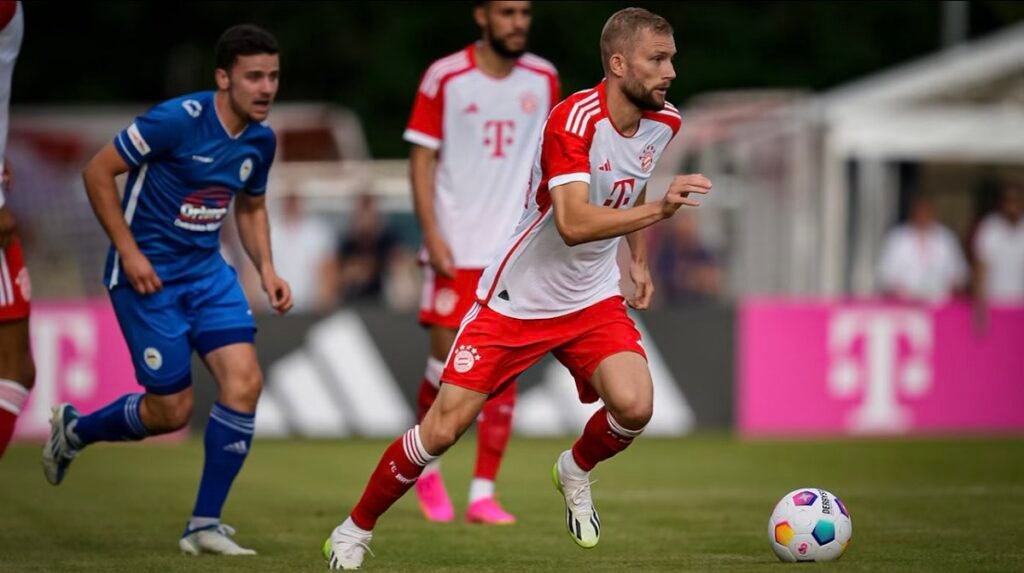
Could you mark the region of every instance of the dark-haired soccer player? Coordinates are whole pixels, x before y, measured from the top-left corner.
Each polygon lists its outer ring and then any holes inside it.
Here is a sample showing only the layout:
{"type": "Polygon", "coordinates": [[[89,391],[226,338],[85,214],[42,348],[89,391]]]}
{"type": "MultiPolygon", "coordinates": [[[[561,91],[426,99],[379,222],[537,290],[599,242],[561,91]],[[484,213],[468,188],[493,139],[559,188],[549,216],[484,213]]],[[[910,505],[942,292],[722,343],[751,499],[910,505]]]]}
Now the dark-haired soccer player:
{"type": "Polygon", "coordinates": [[[233,199],[240,239],[258,272],[272,308],[282,314],[293,306],[289,285],[276,274],[271,255],[265,197],[268,174],[275,154],[275,134],[264,124],[278,89],[279,70],[278,44],[270,33],[252,24],[229,27],[216,46],[216,90],[190,94],[156,105],[122,131],[91,160],[84,171],[85,187],[97,217],[112,241],[105,272],[106,286],[131,354],[137,380],[146,393],[128,394],[92,414],[80,415],[70,403],[54,407],[50,438],[43,451],[44,476],[54,485],[62,483],[70,463],[85,448],[95,442],[137,440],[185,427],[194,408],[190,366],[193,350],[200,355],[220,387],[205,432],[205,462],[194,509],[178,545],[187,554],[252,555],[255,551],[238,546],[231,538],[235,530],[219,521],[230,488],[252,446],[255,410],[263,382],[254,347],[255,322],[234,270],[220,255],[219,231],[233,199]],[[114,177],[128,171],[124,200],[119,201],[114,177]]]}

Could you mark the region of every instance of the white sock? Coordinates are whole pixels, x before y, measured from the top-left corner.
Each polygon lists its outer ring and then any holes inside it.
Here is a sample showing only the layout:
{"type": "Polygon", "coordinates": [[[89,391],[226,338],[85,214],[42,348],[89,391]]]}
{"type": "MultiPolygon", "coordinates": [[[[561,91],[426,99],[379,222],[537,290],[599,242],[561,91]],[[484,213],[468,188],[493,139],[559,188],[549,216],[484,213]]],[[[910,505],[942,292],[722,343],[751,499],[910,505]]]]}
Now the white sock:
{"type": "Polygon", "coordinates": [[[191,531],[201,528],[220,524],[220,518],[200,517],[193,516],[189,521],[188,529],[191,531]]]}
{"type": "Polygon", "coordinates": [[[0,408],[5,410],[16,416],[20,414],[22,408],[27,400],[29,391],[21,385],[12,380],[0,379],[0,408]]]}
{"type": "Polygon", "coordinates": [[[424,468],[421,474],[421,477],[436,472],[440,472],[441,466],[441,462],[440,457],[428,463],[424,468]]]}
{"type": "Polygon", "coordinates": [[[561,454],[558,460],[559,471],[565,476],[571,479],[578,480],[585,480],[589,478],[589,473],[578,466],[573,457],[571,450],[567,450],[561,454]]]}
{"type": "Polygon", "coordinates": [[[372,536],[372,531],[363,529],[354,523],[350,516],[338,527],[348,533],[360,537],[368,537],[372,536]]]}
{"type": "Polygon", "coordinates": [[[489,479],[477,478],[473,478],[470,485],[469,494],[469,503],[471,504],[481,499],[490,498],[494,497],[495,489],[495,482],[489,479]]]}

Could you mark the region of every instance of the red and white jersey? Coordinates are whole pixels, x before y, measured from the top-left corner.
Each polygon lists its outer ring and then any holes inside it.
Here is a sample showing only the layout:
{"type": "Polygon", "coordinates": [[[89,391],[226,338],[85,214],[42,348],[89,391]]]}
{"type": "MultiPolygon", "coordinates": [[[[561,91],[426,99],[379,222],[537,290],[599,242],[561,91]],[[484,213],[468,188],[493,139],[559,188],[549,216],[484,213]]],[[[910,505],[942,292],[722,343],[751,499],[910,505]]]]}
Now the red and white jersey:
{"type": "Polygon", "coordinates": [[[546,116],[559,98],[558,74],[552,64],[533,54],[523,54],[508,77],[496,78],[488,75],[475,65],[474,46],[465,49],[437,61],[429,67],[422,79],[404,139],[440,152],[435,178],[434,206],[439,227],[452,251],[457,268],[483,268],[489,264],[512,233],[520,216],[529,181],[531,164],[546,116]]]}
{"type": "Polygon", "coordinates": [[[9,121],[9,103],[11,92],[11,82],[15,64],[20,48],[24,30],[23,16],[21,2],[0,1],[0,167],[5,159],[7,136],[9,121]]]}
{"type": "Polygon", "coordinates": [[[575,181],[589,184],[589,201],[593,205],[616,209],[631,208],[653,172],[655,164],[682,124],[678,109],[668,104],[662,111],[644,113],[635,134],[629,137],[620,134],[609,118],[605,95],[605,85],[603,81],[595,88],[576,93],[555,107],[545,125],[541,146],[535,159],[526,211],[504,249],[504,255],[491,263],[482,276],[476,295],[482,302],[499,313],[516,318],[534,319],[555,317],[582,309],[619,293],[619,270],[616,259],[620,236],[569,247],[565,243],[556,228],[549,189],[575,181]]]}

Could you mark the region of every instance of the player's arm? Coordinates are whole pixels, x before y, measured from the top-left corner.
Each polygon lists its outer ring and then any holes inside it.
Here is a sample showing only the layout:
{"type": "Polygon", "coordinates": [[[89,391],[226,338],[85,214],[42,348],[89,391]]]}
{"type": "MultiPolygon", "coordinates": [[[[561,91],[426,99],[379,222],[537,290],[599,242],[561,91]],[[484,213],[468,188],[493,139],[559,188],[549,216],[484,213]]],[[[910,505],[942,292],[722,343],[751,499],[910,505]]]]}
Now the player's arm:
{"type": "Polygon", "coordinates": [[[113,244],[120,258],[124,273],[132,287],[140,294],[153,294],[162,288],[162,281],[136,243],[121,209],[115,177],[129,170],[128,165],[111,143],[107,143],[88,163],[83,173],[84,184],[89,200],[98,220],[113,244]]]}
{"type": "Polygon", "coordinates": [[[418,144],[412,144],[410,154],[410,173],[415,211],[423,236],[423,241],[429,256],[429,263],[438,274],[448,277],[454,277],[454,260],[450,249],[438,225],[434,207],[434,179],[437,163],[438,151],[418,144]]]}
{"type": "MultiPolygon", "coordinates": [[[[654,287],[649,268],[647,254],[647,246],[643,229],[626,234],[626,238],[631,253],[630,277],[635,286],[634,295],[627,301],[630,306],[638,310],[644,310],[649,307],[654,291],[654,287]]],[[[636,200],[636,205],[643,206],[646,202],[646,185],[636,200]]]]}
{"type": "Polygon", "coordinates": [[[675,176],[661,202],[639,205],[626,209],[616,209],[592,205],[589,201],[589,184],[582,181],[573,181],[550,189],[557,230],[567,245],[571,246],[630,234],[671,216],[683,205],[697,207],[700,203],[688,197],[690,193],[706,194],[711,189],[711,182],[701,174],[675,176]]]}
{"type": "Polygon", "coordinates": [[[235,213],[240,240],[248,256],[259,273],[263,290],[267,293],[270,305],[277,314],[283,314],[289,311],[293,303],[289,284],[277,274],[273,263],[270,242],[270,229],[264,194],[254,195],[244,192],[236,194],[235,213]]]}

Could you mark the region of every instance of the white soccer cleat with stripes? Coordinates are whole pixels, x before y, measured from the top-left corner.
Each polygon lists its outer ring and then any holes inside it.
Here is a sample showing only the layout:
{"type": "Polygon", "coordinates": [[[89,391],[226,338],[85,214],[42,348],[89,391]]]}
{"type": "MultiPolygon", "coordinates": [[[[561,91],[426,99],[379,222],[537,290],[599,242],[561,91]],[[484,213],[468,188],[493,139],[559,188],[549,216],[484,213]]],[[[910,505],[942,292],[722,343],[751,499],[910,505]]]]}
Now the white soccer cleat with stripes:
{"type": "Polygon", "coordinates": [[[368,534],[363,535],[347,530],[343,525],[335,528],[324,544],[322,550],[324,558],[328,561],[328,568],[332,570],[356,570],[360,569],[366,553],[373,554],[369,547],[372,535],[368,534]]]}
{"type": "MultiPolygon", "coordinates": [[[[600,537],[600,519],[591,495],[591,486],[594,482],[587,479],[575,479],[565,475],[560,469],[560,464],[557,460],[552,470],[552,476],[555,487],[563,494],[566,507],[566,525],[570,535],[575,543],[583,548],[593,548],[598,544],[600,537]]],[[[559,457],[569,455],[573,455],[568,450],[559,457]]]]}
{"type": "Polygon", "coordinates": [[[42,465],[45,477],[51,485],[59,485],[64,479],[70,465],[80,452],[68,442],[67,432],[69,427],[75,424],[79,416],[78,412],[72,405],[64,403],[53,407],[50,423],[51,427],[50,435],[43,447],[42,456],[42,465]]]}
{"type": "Polygon", "coordinates": [[[186,525],[186,530],[179,541],[179,546],[182,552],[189,555],[211,554],[235,556],[257,555],[255,550],[242,547],[232,539],[236,532],[233,527],[223,524],[213,524],[209,526],[189,531],[186,525]]]}

